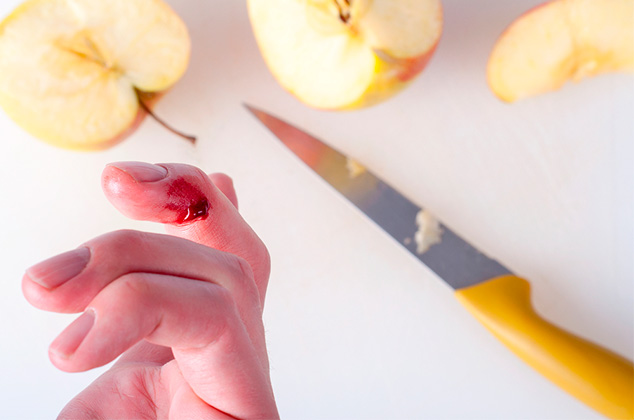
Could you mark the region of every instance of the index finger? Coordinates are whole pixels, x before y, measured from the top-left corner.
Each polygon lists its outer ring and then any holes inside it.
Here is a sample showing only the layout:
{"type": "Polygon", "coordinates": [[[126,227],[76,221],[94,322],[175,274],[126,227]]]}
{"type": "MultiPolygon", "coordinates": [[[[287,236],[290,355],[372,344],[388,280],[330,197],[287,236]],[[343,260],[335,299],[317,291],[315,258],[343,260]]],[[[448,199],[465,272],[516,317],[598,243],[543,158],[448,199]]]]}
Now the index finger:
{"type": "Polygon", "coordinates": [[[242,217],[233,203],[218,189],[207,175],[198,168],[183,164],[164,164],[154,165],[138,162],[121,162],[107,165],[102,176],[102,186],[107,198],[120,212],[133,219],[165,223],[168,233],[214,248],[240,256],[250,264],[263,304],[270,270],[270,257],[264,244],[242,217]]]}

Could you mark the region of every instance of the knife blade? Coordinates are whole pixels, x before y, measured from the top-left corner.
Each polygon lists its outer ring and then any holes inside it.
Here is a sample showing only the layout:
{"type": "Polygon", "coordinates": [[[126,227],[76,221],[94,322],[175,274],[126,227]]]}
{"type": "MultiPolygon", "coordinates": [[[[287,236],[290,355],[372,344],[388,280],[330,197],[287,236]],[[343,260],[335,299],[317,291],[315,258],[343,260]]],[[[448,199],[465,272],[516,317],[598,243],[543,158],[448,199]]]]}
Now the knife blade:
{"type": "MultiPolygon", "coordinates": [[[[425,216],[425,211],[389,185],[351,159],[320,140],[281,119],[245,103],[246,108],[260,121],[291,151],[335,189],[453,288],[455,297],[473,316],[514,353],[548,379],[570,394],[605,416],[616,419],[634,418],[634,366],[631,361],[611,351],[562,329],[539,316],[531,306],[529,282],[517,276],[497,261],[485,255],[440,222],[432,230],[432,246],[422,246],[416,232],[421,232],[421,216],[425,216]]],[[[426,224],[434,224],[433,219],[426,218],[426,224]]]]}

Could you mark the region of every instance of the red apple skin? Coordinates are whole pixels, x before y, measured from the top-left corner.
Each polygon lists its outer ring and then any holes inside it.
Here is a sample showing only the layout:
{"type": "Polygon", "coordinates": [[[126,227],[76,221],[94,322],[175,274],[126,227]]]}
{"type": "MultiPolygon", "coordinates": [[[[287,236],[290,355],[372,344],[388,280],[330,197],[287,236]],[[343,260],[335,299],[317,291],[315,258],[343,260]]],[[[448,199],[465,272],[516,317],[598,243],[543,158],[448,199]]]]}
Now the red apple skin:
{"type": "Polygon", "coordinates": [[[398,79],[402,82],[406,83],[411,81],[417,76],[425,69],[436,50],[439,42],[438,39],[428,52],[421,56],[414,58],[404,59],[403,70],[398,76],[398,79]]]}
{"type": "MultiPolygon", "coordinates": [[[[383,59],[378,57],[391,72],[395,68],[397,72],[395,78],[386,80],[379,77],[366,91],[357,101],[342,107],[328,110],[335,111],[342,111],[355,110],[362,108],[369,107],[385,101],[395,95],[399,93],[410,85],[416,77],[422,73],[429,63],[439,44],[442,36],[443,28],[441,25],[438,37],[428,50],[419,56],[401,59],[397,58],[392,61],[383,59]]],[[[442,8],[440,14],[442,17],[442,8]]]]}
{"type": "Polygon", "coordinates": [[[346,111],[357,110],[361,108],[367,108],[385,101],[399,93],[410,85],[418,75],[420,75],[429,63],[438,46],[440,40],[440,36],[433,45],[426,52],[419,56],[405,59],[383,59],[378,57],[385,69],[382,73],[387,74],[395,70],[397,74],[387,77],[382,77],[378,74],[376,79],[361,96],[358,100],[339,108],[321,108],[330,111],[346,111]]]}
{"type": "Polygon", "coordinates": [[[410,82],[425,69],[436,50],[441,40],[444,27],[444,19],[443,21],[444,11],[441,4],[440,6],[439,13],[439,19],[441,23],[438,36],[433,45],[423,54],[417,57],[410,58],[405,60],[405,64],[403,67],[404,71],[399,74],[399,80],[405,83],[410,82]]]}

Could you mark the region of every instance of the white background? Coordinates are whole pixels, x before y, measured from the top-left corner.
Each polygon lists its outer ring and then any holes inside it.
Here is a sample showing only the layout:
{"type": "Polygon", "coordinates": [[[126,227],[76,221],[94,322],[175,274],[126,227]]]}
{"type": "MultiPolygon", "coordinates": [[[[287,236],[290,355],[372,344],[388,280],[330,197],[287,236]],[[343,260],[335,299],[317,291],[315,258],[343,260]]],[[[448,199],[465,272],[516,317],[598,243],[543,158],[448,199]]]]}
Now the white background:
{"type": "MultiPolygon", "coordinates": [[[[3,274],[0,278],[0,419],[52,419],[65,403],[103,370],[71,375],[56,370],[47,359],[47,345],[75,316],[50,314],[31,308],[21,295],[20,282],[24,269],[40,260],[72,248],[94,236],[122,227],[162,232],[160,226],[127,220],[111,207],[100,192],[100,173],[108,161],[191,162],[209,172],[224,171],[234,177],[243,214],[271,249],[273,268],[265,314],[274,386],[280,411],[284,418],[585,419],[602,418],[528,368],[485,331],[453,298],[452,291],[294,158],[241,105],[244,101],[282,116],[351,155],[420,204],[426,206],[458,233],[532,282],[535,308],[554,322],[632,359],[634,355],[634,168],[634,81],[631,75],[606,75],[511,105],[500,103],[486,87],[485,70],[488,54],[505,25],[538,2],[533,0],[444,1],[445,29],[438,50],[425,71],[408,90],[382,105],[356,112],[334,113],[307,109],[279,87],[265,67],[252,36],[244,0],[170,0],[189,27],[194,47],[188,73],[156,107],[156,112],[176,126],[200,137],[195,149],[148,119],[126,142],[101,153],[77,153],[53,148],[31,138],[0,112],[0,239],[3,274]]],[[[5,16],[19,1],[1,1],[0,14],[5,16]]]]}

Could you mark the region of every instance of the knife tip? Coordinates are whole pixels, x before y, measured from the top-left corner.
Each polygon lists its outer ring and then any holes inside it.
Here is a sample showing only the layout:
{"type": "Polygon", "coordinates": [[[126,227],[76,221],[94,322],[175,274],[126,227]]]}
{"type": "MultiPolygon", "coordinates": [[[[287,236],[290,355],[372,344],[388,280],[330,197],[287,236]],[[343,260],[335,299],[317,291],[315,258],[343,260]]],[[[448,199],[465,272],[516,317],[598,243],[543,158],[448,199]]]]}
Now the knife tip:
{"type": "Polygon", "coordinates": [[[254,116],[259,120],[264,123],[268,126],[269,125],[265,122],[273,118],[268,113],[256,107],[251,105],[244,102],[241,104],[254,116]]]}
{"type": "Polygon", "coordinates": [[[256,113],[257,109],[251,105],[245,102],[242,102],[242,106],[249,111],[254,114],[256,113]]]}

